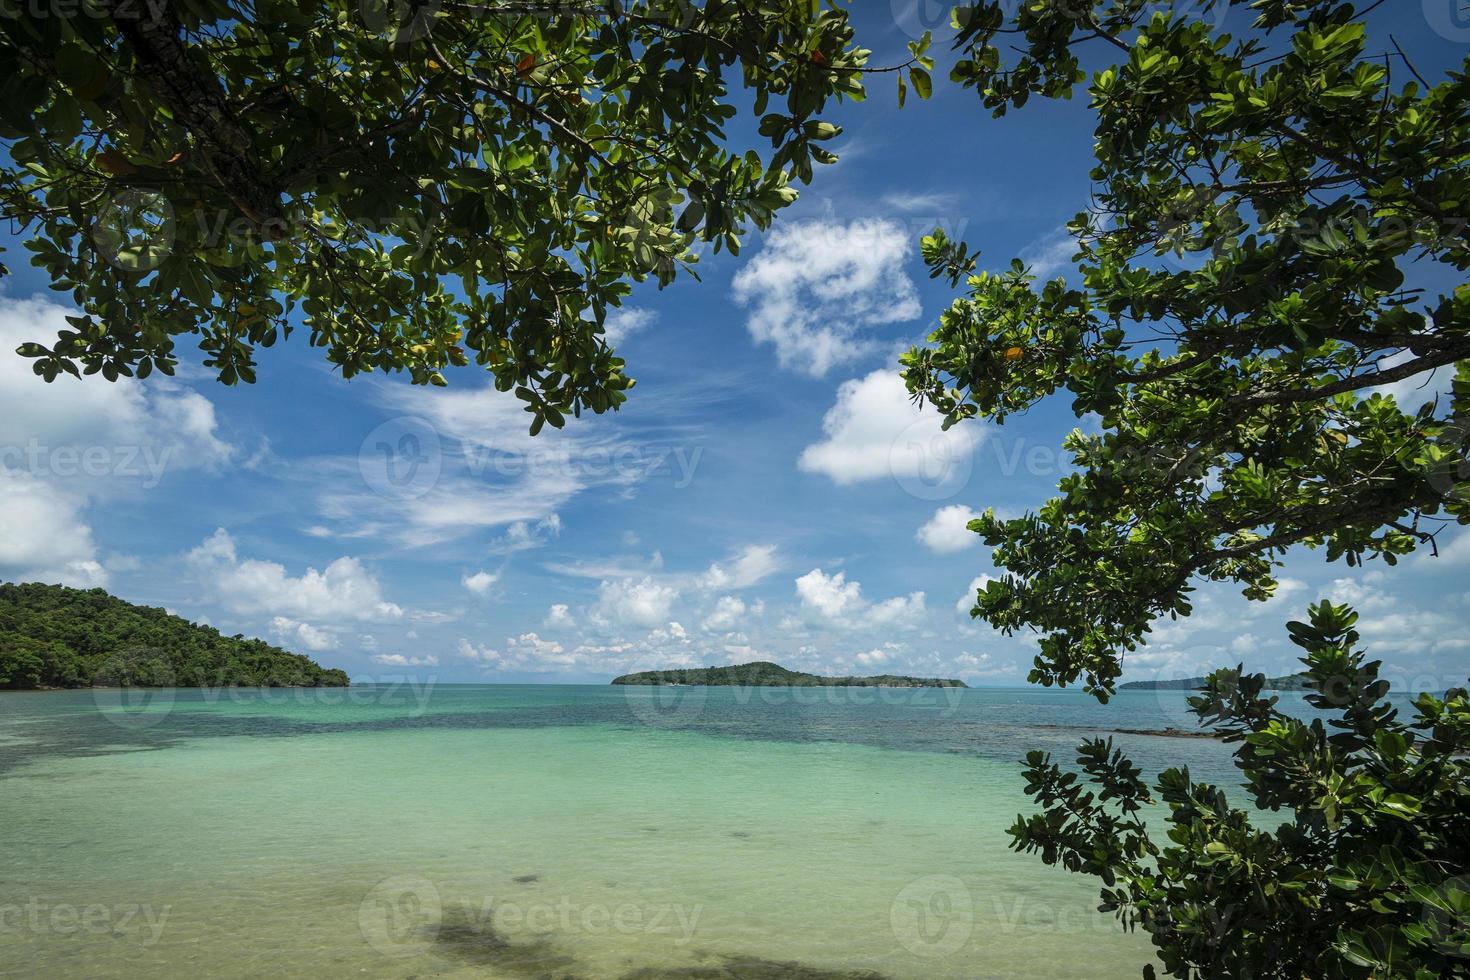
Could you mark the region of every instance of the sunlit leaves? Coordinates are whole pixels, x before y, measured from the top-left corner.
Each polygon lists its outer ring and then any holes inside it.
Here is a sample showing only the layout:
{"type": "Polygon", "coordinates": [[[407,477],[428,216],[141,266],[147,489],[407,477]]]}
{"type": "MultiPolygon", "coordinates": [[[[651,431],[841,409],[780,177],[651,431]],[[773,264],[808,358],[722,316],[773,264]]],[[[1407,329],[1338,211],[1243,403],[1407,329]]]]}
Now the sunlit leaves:
{"type": "Polygon", "coordinates": [[[26,346],[38,374],[173,371],[180,337],[204,350],[206,365],[225,383],[254,380],[257,355],[298,327],[345,378],[367,371],[405,371],[416,384],[447,384],[450,369],[473,362],[493,374],[497,388],[520,391],[535,427],[619,406],[633,382],[602,332],[605,319],[640,280],[665,285],[694,265],[699,249],[736,251],[748,227],[765,227],[831,154],[838,128],[818,117],[833,98],[860,98],[866,52],[856,46],[844,11],[796,1],[762,4],[758,18],[738,3],[658,0],[539,13],[493,6],[450,15],[437,4],[203,2],[101,6],[86,17],[52,17],[48,8],[0,18],[0,136],[11,157],[0,185],[0,214],[25,226],[32,260],[98,327],[26,346]],[[747,97],[766,118],[767,151],[728,147],[727,131],[747,97]]]}
{"type": "Polygon", "coordinates": [[[1194,11],[1134,3],[971,5],[956,13],[962,59],[952,75],[1001,115],[1035,95],[1065,97],[1084,82],[1076,52],[1090,43],[1117,62],[1093,74],[1088,94],[1097,118],[1092,206],[1071,222],[1079,269],[1069,278],[1036,283],[1019,261],[1006,272],[983,271],[966,247],[935,234],[921,245],[932,275],[966,286],[929,340],[902,359],[908,387],[955,424],[976,416],[1001,423],[1064,391],[1072,410],[1099,430],[1068,440],[1079,471],[1060,480],[1057,497],[1023,518],[978,522],[1003,574],[980,598],[976,613],[1005,632],[1040,632],[1033,681],[1084,684],[1105,699],[1127,653],[1145,642],[1156,619],[1189,614],[1191,590],[1199,580],[1234,582],[1252,600],[1273,596],[1280,556],[1297,544],[1318,548],[1328,560],[1395,562],[1402,554],[1429,547],[1446,523],[1469,522],[1470,292],[1463,284],[1438,297],[1414,286],[1431,269],[1456,277],[1470,265],[1470,75],[1455,73],[1427,89],[1395,58],[1371,52],[1352,6],[1323,0],[1234,3],[1231,16],[1258,18],[1256,29],[1228,34],[1194,11]],[[1363,152],[1365,120],[1374,120],[1373,152],[1363,152]],[[1458,371],[1449,395],[1433,396],[1458,371]]]}

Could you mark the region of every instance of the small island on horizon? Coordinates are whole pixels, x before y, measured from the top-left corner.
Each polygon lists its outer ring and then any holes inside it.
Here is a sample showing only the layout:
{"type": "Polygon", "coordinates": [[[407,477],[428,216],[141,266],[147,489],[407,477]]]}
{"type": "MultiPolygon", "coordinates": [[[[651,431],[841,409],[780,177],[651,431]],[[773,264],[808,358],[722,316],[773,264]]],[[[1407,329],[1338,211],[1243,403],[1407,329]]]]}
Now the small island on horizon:
{"type": "Polygon", "coordinates": [[[912,677],[903,675],[849,676],[823,676],[790,670],[772,662],[759,661],[745,664],[702,668],[683,668],[637,672],[616,677],[611,683],[617,685],[752,686],[793,687],[867,687],[910,688],[915,687],[964,688],[968,686],[962,680],[912,677]]]}
{"type": "MultiPolygon", "coordinates": [[[[1197,677],[1168,680],[1135,681],[1119,684],[1118,690],[1199,690],[1205,686],[1207,677],[1197,677]]],[[[1267,678],[1263,686],[1263,690],[1288,691],[1307,690],[1307,675],[1303,673],[1272,678],[1267,678]]]]}

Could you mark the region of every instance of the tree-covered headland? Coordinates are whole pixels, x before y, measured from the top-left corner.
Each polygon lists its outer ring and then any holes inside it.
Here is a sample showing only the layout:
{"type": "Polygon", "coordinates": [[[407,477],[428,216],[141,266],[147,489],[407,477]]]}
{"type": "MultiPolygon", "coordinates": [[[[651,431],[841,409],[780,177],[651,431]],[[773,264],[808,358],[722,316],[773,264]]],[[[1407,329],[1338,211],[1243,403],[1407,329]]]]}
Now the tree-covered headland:
{"type": "Polygon", "coordinates": [[[68,688],[92,686],[269,687],[335,687],[349,684],[345,671],[324,668],[308,658],[271,645],[259,639],[223,635],[211,627],[195,624],[160,609],[127,603],[100,589],[82,590],[53,585],[0,583],[0,689],[68,688]]]}

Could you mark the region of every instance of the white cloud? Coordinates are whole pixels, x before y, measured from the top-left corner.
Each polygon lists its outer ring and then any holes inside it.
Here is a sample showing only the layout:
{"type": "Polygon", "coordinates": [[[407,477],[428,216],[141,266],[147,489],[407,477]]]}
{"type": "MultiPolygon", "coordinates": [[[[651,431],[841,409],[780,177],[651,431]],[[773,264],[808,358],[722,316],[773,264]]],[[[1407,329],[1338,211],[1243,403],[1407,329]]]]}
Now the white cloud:
{"type": "Polygon", "coordinates": [[[75,379],[64,375],[49,385],[33,374],[30,360],[12,353],[24,341],[53,342],[59,330],[73,329],[64,317],[79,311],[41,299],[22,299],[0,296],[0,577],[94,587],[108,584],[109,570],[127,571],[126,562],[100,560],[85,512],[90,503],[115,494],[154,489],[172,470],[213,468],[230,461],[236,451],[218,436],[213,403],[173,380],[158,375],[144,383],[130,379],[111,384],[99,378],[75,379]]]}
{"type": "Polygon", "coordinates": [[[589,661],[588,653],[582,649],[569,651],[559,642],[543,638],[532,631],[513,637],[507,637],[503,651],[460,638],[457,645],[457,655],[461,659],[475,663],[489,670],[515,670],[541,673],[563,671],[570,669],[598,669],[601,665],[589,661]]]}
{"type": "Polygon", "coordinates": [[[967,505],[951,505],[938,508],[931,519],[918,529],[915,537],[930,550],[941,553],[953,553],[973,547],[980,543],[980,537],[968,529],[967,524],[981,515],[967,505]]]}
{"type": "Polygon", "coordinates": [[[1438,557],[1426,550],[1422,552],[1418,563],[1424,564],[1431,568],[1437,568],[1470,564],[1470,531],[1462,531],[1446,545],[1440,547],[1438,557]]]}
{"type": "Polygon", "coordinates": [[[868,667],[884,664],[890,659],[889,653],[881,649],[875,649],[855,655],[854,659],[856,663],[868,667]]]}
{"type": "Polygon", "coordinates": [[[319,628],[307,623],[294,620],[287,617],[279,616],[273,618],[271,626],[273,634],[286,644],[299,646],[315,651],[334,649],[338,644],[338,639],[331,631],[319,628]]]}
{"type": "Polygon", "coordinates": [[[632,307],[623,307],[609,311],[604,324],[605,329],[604,338],[609,345],[615,347],[621,344],[626,338],[647,328],[657,321],[658,315],[654,310],[632,307]]]}
{"type": "Polygon", "coordinates": [[[743,600],[735,596],[723,596],[716,603],[714,608],[701,624],[702,629],[711,632],[726,632],[735,628],[746,614],[747,608],[743,600]]]}
{"type": "Polygon", "coordinates": [[[58,490],[39,478],[0,467],[0,577],[16,581],[36,581],[80,587],[93,587],[107,584],[107,571],[98,560],[91,530],[81,517],[82,501],[74,495],[58,490]]]}
{"type": "Polygon", "coordinates": [[[748,588],[777,571],[782,566],[775,545],[752,545],[743,548],[738,555],[724,563],[712,563],[708,569],[698,580],[697,586],[708,590],[739,589],[748,588]]]}
{"type": "MultiPolygon", "coordinates": [[[[1414,412],[1427,403],[1437,400],[1441,406],[1447,404],[1451,391],[1455,370],[1453,366],[1447,366],[1420,373],[1404,379],[1368,389],[1367,393],[1391,395],[1402,411],[1414,412]]],[[[1379,370],[1391,369],[1408,362],[1416,356],[1412,351],[1406,349],[1384,358],[1379,365],[1379,370]]]]}
{"type": "Polygon", "coordinates": [[[948,211],[955,206],[958,196],[950,192],[930,191],[924,192],[910,191],[889,193],[881,199],[884,204],[896,210],[906,212],[920,211],[933,212],[948,211]]]}
{"type": "Polygon", "coordinates": [[[605,580],[600,583],[596,614],[603,620],[625,625],[652,627],[667,620],[673,603],[680,594],[677,588],[661,584],[649,576],[639,580],[623,579],[605,580]]]}
{"type": "MultiPolygon", "coordinates": [[[[1394,653],[1406,655],[1422,655],[1444,653],[1463,653],[1468,647],[1460,617],[1436,610],[1406,610],[1385,613],[1381,612],[1360,618],[1357,628],[1362,635],[1369,654],[1394,653]]],[[[1463,677],[1462,668],[1457,666],[1456,671],[1463,677]]]]}
{"type": "Polygon", "coordinates": [[[899,374],[885,369],[841,384],[835,403],[823,419],[824,440],[804,448],[797,465],[804,472],[823,474],[842,485],[891,476],[901,482],[914,481],[923,487],[937,487],[968,478],[983,428],[975,424],[960,424],[943,431],[939,413],[914,405],[899,374]]]}
{"type": "Polygon", "coordinates": [[[385,533],[410,546],[421,547],[462,539],[478,529],[505,528],[505,534],[490,549],[508,552],[539,546],[560,533],[559,512],[577,495],[591,486],[632,487],[649,476],[647,466],[610,464],[630,454],[641,461],[640,448],[627,440],[626,430],[590,417],[559,431],[549,426],[534,438],[529,433],[530,418],[519,399],[490,387],[432,390],[385,382],[370,389],[395,417],[367,434],[357,456],[316,461],[308,472],[317,496],[319,512],[328,523],[345,525],[365,533],[385,533]]]}
{"type": "Polygon", "coordinates": [[[236,450],[218,437],[213,403],[201,395],[159,374],[145,382],[131,380],[109,383],[96,377],[79,380],[64,375],[49,385],[33,374],[30,360],[11,353],[24,341],[54,342],[58,331],[73,329],[64,317],[80,312],[45,300],[0,297],[0,465],[57,479],[100,480],[152,489],[170,470],[216,466],[230,461],[236,450]],[[74,462],[58,453],[90,453],[93,461],[108,460],[89,466],[85,456],[74,462]]]}
{"type": "Polygon", "coordinates": [[[500,549],[508,551],[519,551],[539,547],[560,535],[562,528],[562,521],[559,514],[552,513],[535,522],[519,521],[509,525],[503,541],[499,542],[500,549]]]}
{"type": "Polygon", "coordinates": [[[1073,268],[1072,257],[1078,251],[1077,242],[1065,225],[1054,230],[1025,248],[1019,256],[1032,275],[1043,280],[1050,279],[1073,268]]]}
{"type": "Polygon", "coordinates": [[[468,639],[462,638],[458,641],[457,650],[458,656],[462,659],[474,662],[490,668],[497,666],[502,660],[503,655],[497,650],[486,646],[473,644],[468,639]]]}
{"type": "Polygon", "coordinates": [[[796,592],[804,608],[813,611],[833,626],[865,627],[914,623],[925,611],[925,594],[921,591],[872,603],[862,596],[860,582],[847,580],[844,572],[828,575],[817,568],[795,580],[796,592]]]}
{"type": "Polygon", "coordinates": [[[1326,596],[1334,603],[1351,605],[1362,614],[1393,607],[1399,604],[1399,600],[1376,587],[1385,579],[1381,572],[1373,571],[1354,578],[1345,577],[1334,579],[1326,589],[1326,596]]]}
{"type": "Polygon", "coordinates": [[[836,365],[854,360],[872,347],[857,336],[864,327],[914,320],[922,313],[915,286],[903,267],[915,247],[913,237],[894,221],[864,220],[849,224],[814,222],[781,225],[766,235],[762,249],[734,276],[733,295],[738,303],[751,309],[746,325],[756,342],[774,344],[780,366],[820,378],[836,365]]]}
{"type": "Polygon", "coordinates": [[[487,595],[499,578],[498,574],[481,570],[471,575],[461,577],[461,585],[473,594],[481,596],[487,595]]]}
{"type": "Polygon", "coordinates": [[[1261,640],[1256,634],[1247,632],[1236,637],[1230,641],[1229,648],[1232,653],[1239,655],[1245,655],[1255,652],[1261,645],[1261,640]]]}
{"type": "Polygon", "coordinates": [[[968,591],[957,600],[955,608],[957,612],[968,617],[975,604],[977,593],[995,578],[988,574],[981,574],[971,581],[968,591]]]}
{"type": "Polygon", "coordinates": [[[864,601],[861,597],[861,585],[856,581],[848,582],[843,571],[829,576],[818,568],[796,579],[796,591],[803,604],[815,610],[827,618],[835,618],[854,612],[863,605],[864,601]]]}
{"type": "Polygon", "coordinates": [[[507,640],[507,645],[511,651],[518,651],[524,656],[535,659],[549,659],[558,657],[565,652],[564,647],[558,642],[544,639],[534,632],[529,632],[507,640]]]}
{"type": "Polygon", "coordinates": [[[437,666],[439,662],[437,656],[432,655],[418,656],[407,656],[400,654],[381,654],[373,657],[372,661],[377,664],[386,666],[405,667],[437,666]]]}
{"type": "Polygon", "coordinates": [[[574,623],[567,604],[552,604],[549,610],[543,625],[549,628],[564,628],[571,627],[574,623]]]}
{"type": "Polygon", "coordinates": [[[383,598],[379,583],[355,557],[340,557],[319,570],[308,567],[300,576],[289,576],[284,566],[274,562],[239,558],[233,538],[222,527],[187,555],[187,563],[215,600],[237,613],[267,613],[331,621],[400,619],[405,610],[383,598]]]}

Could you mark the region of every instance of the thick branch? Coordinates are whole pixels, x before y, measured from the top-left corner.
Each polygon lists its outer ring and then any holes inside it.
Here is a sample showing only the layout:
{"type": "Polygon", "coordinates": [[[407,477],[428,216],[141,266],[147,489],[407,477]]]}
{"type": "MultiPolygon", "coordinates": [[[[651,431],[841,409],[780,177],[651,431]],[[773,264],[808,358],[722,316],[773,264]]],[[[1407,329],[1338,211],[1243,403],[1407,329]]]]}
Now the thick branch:
{"type": "Polygon", "coordinates": [[[239,123],[216,76],[194,65],[171,0],[152,0],[148,3],[132,3],[125,0],[103,0],[104,8],[130,46],[141,76],[154,94],[197,140],[205,168],[232,202],[258,228],[281,221],[280,191],[263,180],[254,158],[254,142],[248,131],[239,123]]]}

